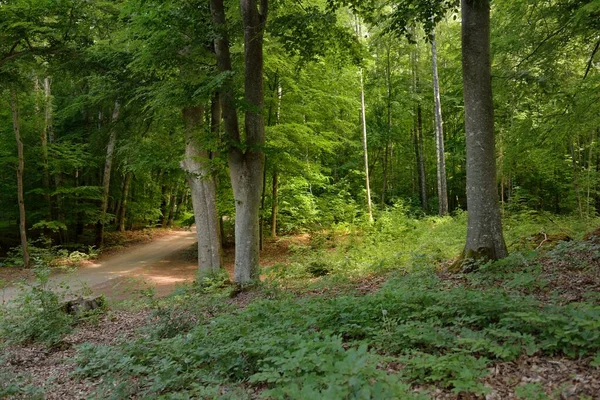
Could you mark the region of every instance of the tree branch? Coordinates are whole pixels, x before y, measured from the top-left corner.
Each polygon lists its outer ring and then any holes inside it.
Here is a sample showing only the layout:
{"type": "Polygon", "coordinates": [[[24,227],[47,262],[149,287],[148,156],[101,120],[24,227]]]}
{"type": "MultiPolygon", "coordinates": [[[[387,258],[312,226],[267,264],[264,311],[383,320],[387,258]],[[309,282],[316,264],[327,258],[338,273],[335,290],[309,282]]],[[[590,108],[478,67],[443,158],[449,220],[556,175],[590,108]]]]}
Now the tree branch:
{"type": "Polygon", "coordinates": [[[593,64],[593,60],[600,47],[600,39],[599,39],[596,44],[588,61],[585,72],[583,78],[584,79],[586,79],[591,68],[593,64]]]}
{"type": "Polygon", "coordinates": [[[543,44],[563,31],[566,27],[566,25],[563,25],[558,29],[550,34],[545,38],[536,46],[532,52],[531,52],[520,61],[514,68],[518,68],[526,61],[531,57],[536,54],[538,50],[542,47],[543,44]]]}

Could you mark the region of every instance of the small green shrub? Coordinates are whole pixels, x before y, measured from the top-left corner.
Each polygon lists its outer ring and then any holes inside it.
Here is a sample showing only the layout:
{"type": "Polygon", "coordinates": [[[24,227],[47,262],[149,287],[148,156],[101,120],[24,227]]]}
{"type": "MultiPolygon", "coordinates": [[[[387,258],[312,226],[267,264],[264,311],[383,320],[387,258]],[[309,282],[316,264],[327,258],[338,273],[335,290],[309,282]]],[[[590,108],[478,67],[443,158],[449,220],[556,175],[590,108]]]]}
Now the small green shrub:
{"type": "Polygon", "coordinates": [[[48,286],[50,270],[43,266],[34,268],[37,283],[22,292],[15,300],[0,308],[0,336],[4,341],[12,343],[41,342],[51,346],[57,344],[63,336],[70,332],[74,317],[66,313],[62,305],[63,296],[52,291],[48,286]]]}
{"type": "Polygon", "coordinates": [[[437,383],[444,387],[451,388],[454,393],[469,393],[483,395],[490,391],[479,381],[488,374],[487,365],[488,361],[484,358],[477,358],[465,353],[458,352],[437,356],[425,353],[416,353],[399,359],[404,365],[402,372],[403,376],[413,381],[421,383],[437,383]]]}
{"type": "MultiPolygon", "coordinates": [[[[32,385],[29,378],[24,376],[2,371],[0,371],[0,399],[13,399],[17,398],[32,400],[41,400],[45,398],[43,390],[40,388],[32,385]]],[[[0,364],[2,363],[0,359],[0,364]]]]}

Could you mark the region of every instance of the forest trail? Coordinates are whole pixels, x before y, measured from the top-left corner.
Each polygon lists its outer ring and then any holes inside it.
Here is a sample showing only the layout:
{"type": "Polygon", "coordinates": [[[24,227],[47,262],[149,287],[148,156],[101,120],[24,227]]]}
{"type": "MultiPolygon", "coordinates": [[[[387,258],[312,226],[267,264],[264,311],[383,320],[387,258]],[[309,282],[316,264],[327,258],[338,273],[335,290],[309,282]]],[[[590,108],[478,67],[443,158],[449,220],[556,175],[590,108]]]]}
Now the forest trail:
{"type": "MultiPolygon", "coordinates": [[[[178,285],[194,279],[197,265],[194,259],[196,240],[196,233],[194,229],[190,231],[173,231],[148,243],[139,244],[128,247],[117,253],[108,254],[84,265],[74,272],[55,275],[50,278],[49,286],[54,290],[59,290],[63,287],[68,287],[70,292],[77,292],[89,288],[93,294],[102,294],[113,300],[117,300],[131,297],[143,289],[154,287],[156,295],[160,296],[168,294],[178,285]]],[[[20,287],[10,286],[0,290],[0,303],[11,301],[21,292],[20,287]]]]}

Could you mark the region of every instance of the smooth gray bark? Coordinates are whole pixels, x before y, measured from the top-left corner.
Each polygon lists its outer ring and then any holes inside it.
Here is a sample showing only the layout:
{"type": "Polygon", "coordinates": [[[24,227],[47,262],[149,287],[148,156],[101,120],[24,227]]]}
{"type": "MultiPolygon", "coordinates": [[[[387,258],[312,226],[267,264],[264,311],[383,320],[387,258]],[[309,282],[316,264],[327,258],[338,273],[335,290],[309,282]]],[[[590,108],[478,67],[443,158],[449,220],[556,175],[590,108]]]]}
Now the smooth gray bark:
{"type": "MultiPolygon", "coordinates": [[[[242,21],[244,29],[245,69],[245,100],[247,107],[245,114],[245,143],[241,141],[233,88],[230,82],[226,82],[222,87],[224,125],[229,147],[228,157],[230,173],[236,208],[235,229],[235,250],[234,281],[240,285],[259,278],[259,247],[260,237],[259,220],[260,200],[263,182],[265,133],[262,111],[264,105],[263,92],[263,37],[267,14],[267,0],[241,0],[242,21]]],[[[217,33],[215,40],[215,50],[218,68],[222,72],[232,71],[223,0],[210,0],[213,24],[217,33]]]]}
{"type": "Polygon", "coordinates": [[[202,106],[185,107],[183,111],[185,142],[185,157],[181,164],[182,169],[186,172],[187,181],[190,188],[198,241],[198,267],[200,276],[205,276],[218,270],[222,267],[221,241],[216,200],[216,187],[214,178],[210,170],[209,152],[202,148],[198,138],[202,130],[203,116],[204,112],[202,106]]]}
{"type": "Polygon", "coordinates": [[[494,132],[494,120],[491,78],[490,41],[490,0],[461,0],[462,24],[462,56],[465,114],[467,181],[466,192],[467,196],[468,218],[467,240],[463,255],[465,259],[498,259],[507,256],[507,250],[503,236],[497,189],[494,132]]]}
{"type": "Polygon", "coordinates": [[[18,158],[17,173],[17,192],[19,211],[19,229],[24,267],[29,267],[30,263],[30,258],[28,249],[26,227],[26,214],[24,200],[23,172],[24,170],[24,150],[20,128],[20,121],[18,101],[17,95],[15,90],[12,86],[10,90],[11,95],[11,99],[10,103],[12,116],[13,128],[17,145],[18,158]]]}
{"type": "Polygon", "coordinates": [[[435,109],[436,141],[437,169],[438,203],[438,212],[440,216],[448,215],[448,206],[447,183],[445,165],[445,156],[444,141],[443,124],[441,103],[437,59],[437,52],[435,36],[435,27],[431,33],[432,62],[435,109]]]}

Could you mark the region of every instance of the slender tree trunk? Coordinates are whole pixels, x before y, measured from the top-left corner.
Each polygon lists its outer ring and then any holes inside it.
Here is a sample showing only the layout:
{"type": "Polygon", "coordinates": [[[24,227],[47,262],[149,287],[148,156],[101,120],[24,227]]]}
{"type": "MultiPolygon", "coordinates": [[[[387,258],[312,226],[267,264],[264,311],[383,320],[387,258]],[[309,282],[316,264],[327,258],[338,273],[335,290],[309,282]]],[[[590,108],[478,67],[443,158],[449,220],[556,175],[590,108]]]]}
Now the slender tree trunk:
{"type": "Polygon", "coordinates": [[[107,147],[103,177],[103,188],[100,212],[101,210],[100,218],[96,225],[96,245],[98,248],[102,247],[104,239],[104,228],[109,198],[110,180],[112,169],[114,151],[116,143],[117,135],[116,125],[120,112],[120,102],[117,100],[114,107],[112,117],[109,139],[107,147]]]}
{"type": "MultiPolygon", "coordinates": [[[[49,144],[54,144],[56,140],[53,123],[53,100],[51,88],[51,79],[47,77],[43,81],[44,93],[44,134],[49,144]]],[[[54,218],[63,223],[65,220],[63,199],[62,195],[58,194],[54,196],[54,203],[50,205],[51,219],[54,218]],[[52,207],[55,207],[54,217],[52,215],[52,207]]],[[[62,173],[59,168],[54,175],[54,184],[56,189],[60,188],[62,184],[62,173]]],[[[52,198],[50,198],[50,202],[52,203],[52,198]]]]}
{"type": "MultiPolygon", "coordinates": [[[[369,221],[373,223],[372,203],[371,199],[369,166],[368,157],[368,147],[365,105],[364,88],[364,83],[363,70],[361,67],[360,72],[361,114],[362,132],[365,176],[365,184],[367,195],[367,206],[369,221]]],[[[355,31],[358,39],[360,42],[362,35],[362,28],[358,16],[355,15],[355,31]]]]}
{"type": "MultiPolygon", "coordinates": [[[[52,203],[50,193],[50,179],[48,159],[48,130],[50,125],[48,116],[53,114],[46,109],[51,106],[51,99],[49,94],[50,88],[45,83],[48,79],[47,77],[44,83],[44,91],[39,86],[39,80],[37,76],[35,78],[35,85],[36,93],[43,93],[44,115],[44,123],[43,127],[38,125],[40,137],[41,147],[42,183],[47,210],[46,213],[46,220],[52,220],[52,203]],[[46,91],[46,85],[48,89],[46,91]]],[[[39,100],[36,100],[36,113],[40,114],[39,100]]],[[[41,95],[37,95],[36,99],[41,98],[41,95]]]]}
{"type": "Polygon", "coordinates": [[[265,156],[265,164],[263,168],[262,188],[260,208],[259,227],[259,250],[262,251],[264,246],[263,242],[264,230],[264,213],[266,193],[267,166],[267,159],[265,156]]]}
{"type": "Polygon", "coordinates": [[[488,259],[493,260],[505,257],[508,253],[503,236],[496,179],[496,168],[494,134],[494,119],[491,78],[490,41],[490,0],[461,0],[462,24],[462,55],[465,114],[467,183],[466,188],[468,212],[468,225],[464,259],[488,259]]]}
{"type": "Polygon", "coordinates": [[[361,67],[360,74],[361,105],[362,134],[363,144],[364,161],[365,175],[365,181],[367,196],[367,203],[369,219],[370,222],[373,222],[373,218],[371,196],[369,177],[368,151],[367,132],[364,91],[363,72],[361,67]]]}
{"type": "Polygon", "coordinates": [[[160,208],[161,212],[160,226],[163,228],[165,227],[168,219],[168,211],[170,196],[172,185],[168,184],[169,178],[167,174],[163,175],[164,180],[162,188],[161,200],[161,204],[160,208]]]}
{"type": "Polygon", "coordinates": [[[26,216],[24,200],[23,174],[24,168],[24,151],[20,128],[20,123],[19,108],[17,96],[15,89],[11,86],[10,90],[11,94],[11,107],[13,128],[17,145],[18,158],[17,175],[17,192],[19,211],[19,228],[24,267],[30,267],[30,258],[28,249],[26,227],[26,216]]]}
{"type": "Polygon", "coordinates": [[[436,137],[437,171],[437,180],[439,205],[438,210],[440,216],[448,215],[448,202],[446,176],[443,124],[438,73],[437,58],[437,53],[435,35],[435,28],[433,28],[431,34],[432,60],[435,109],[436,137]]]}
{"type": "MultiPolygon", "coordinates": [[[[264,161],[263,145],[265,141],[264,122],[262,114],[264,100],[263,95],[263,56],[262,51],[264,28],[267,16],[267,0],[241,0],[242,20],[244,28],[245,66],[245,100],[248,105],[245,115],[246,144],[242,146],[238,123],[233,89],[230,82],[225,83],[223,89],[223,110],[225,130],[230,146],[228,155],[231,181],[236,205],[235,232],[235,250],[234,281],[240,285],[259,278],[259,222],[260,196],[262,192],[264,161]],[[244,152],[241,147],[247,148],[244,152]]],[[[232,71],[223,0],[211,0],[211,10],[214,27],[218,34],[215,40],[215,51],[219,70],[223,72],[232,71]]]]}
{"type": "MultiPolygon", "coordinates": [[[[278,196],[279,174],[277,169],[275,165],[272,177],[272,194],[271,217],[271,236],[275,239],[277,236],[277,225],[278,203],[278,196]]],[[[277,91],[278,100],[276,112],[276,126],[280,123],[281,108],[282,96],[283,93],[281,85],[279,85],[277,91]]]]}
{"type": "MultiPolygon", "coordinates": [[[[414,134],[413,138],[415,151],[417,180],[419,188],[419,196],[423,210],[427,211],[428,206],[426,186],[426,175],[423,150],[422,119],[422,112],[420,100],[417,100],[417,104],[415,108],[415,113],[414,134]]],[[[420,94],[419,75],[418,68],[418,48],[415,48],[412,54],[413,93],[417,96],[420,94]]]]}
{"type": "MultiPolygon", "coordinates": [[[[173,226],[174,220],[175,211],[177,204],[177,200],[178,196],[177,196],[179,188],[179,184],[177,183],[174,188],[171,194],[171,196],[169,204],[169,211],[168,215],[167,224],[166,226],[170,228],[173,226]]],[[[216,184],[215,186],[215,203],[216,201],[216,184]]],[[[217,223],[219,221],[218,217],[217,219],[217,223]]]]}
{"type": "Polygon", "coordinates": [[[583,218],[582,202],[581,197],[579,181],[579,176],[578,157],[575,150],[579,145],[578,143],[576,144],[572,142],[576,139],[572,139],[574,140],[570,143],[570,147],[572,159],[573,181],[573,186],[576,197],[577,202],[578,212],[579,218],[583,218]]]}
{"type": "Polygon", "coordinates": [[[419,192],[421,203],[423,210],[427,211],[428,207],[428,203],[426,187],[426,175],[424,159],[424,152],[422,128],[422,112],[421,105],[418,103],[416,113],[415,140],[415,151],[417,164],[418,174],[419,192]]]}
{"type": "Polygon", "coordinates": [[[181,164],[182,169],[186,172],[188,184],[191,191],[191,196],[195,219],[198,242],[198,260],[199,276],[205,276],[219,270],[222,265],[221,242],[216,199],[216,187],[214,178],[210,170],[209,152],[201,148],[198,138],[202,130],[204,109],[200,106],[183,108],[183,116],[185,127],[185,139],[186,143],[185,158],[181,164]]]}
{"type": "Polygon", "coordinates": [[[385,205],[388,188],[388,167],[390,155],[390,144],[392,128],[392,94],[391,71],[390,47],[389,44],[387,48],[386,77],[387,99],[387,133],[385,143],[385,150],[382,171],[382,185],[381,206],[385,205]]]}
{"type": "Polygon", "coordinates": [[[118,213],[117,222],[119,232],[125,232],[125,222],[127,210],[129,193],[131,182],[133,175],[131,172],[127,172],[125,176],[124,186],[123,186],[121,206],[118,213]]]}
{"type": "Polygon", "coordinates": [[[277,224],[278,202],[278,174],[275,169],[272,176],[272,199],[271,222],[271,236],[276,239],[277,236],[277,224]]]}

